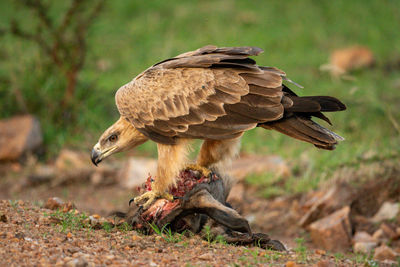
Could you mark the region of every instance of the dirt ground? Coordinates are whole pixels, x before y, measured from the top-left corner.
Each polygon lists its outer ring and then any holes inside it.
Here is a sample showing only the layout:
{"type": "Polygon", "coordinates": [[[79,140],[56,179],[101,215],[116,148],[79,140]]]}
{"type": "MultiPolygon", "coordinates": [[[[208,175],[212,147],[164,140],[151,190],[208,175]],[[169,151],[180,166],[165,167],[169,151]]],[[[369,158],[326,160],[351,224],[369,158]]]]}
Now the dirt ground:
{"type": "MultiPolygon", "coordinates": [[[[184,235],[163,233],[148,236],[125,227],[114,226],[115,218],[109,216],[113,211],[127,211],[129,200],[137,193],[123,188],[116,183],[112,182],[95,185],[88,180],[76,181],[54,186],[44,183],[35,185],[27,184],[23,177],[8,175],[2,178],[0,188],[0,221],[0,266],[21,266],[25,265],[52,266],[92,266],[105,265],[136,266],[140,265],[151,266],[315,266],[394,266],[392,265],[379,265],[368,256],[350,253],[331,253],[315,247],[311,242],[307,232],[298,225],[298,220],[303,214],[302,206],[310,194],[300,194],[267,200],[257,197],[256,188],[245,185],[243,199],[230,202],[249,221],[253,231],[267,233],[271,238],[280,240],[288,248],[288,252],[276,252],[254,247],[250,248],[226,244],[222,241],[211,241],[196,235],[184,235]],[[50,197],[58,197],[65,201],[72,201],[77,209],[65,212],[43,208],[50,197]],[[101,227],[92,224],[90,217],[111,223],[101,227]]],[[[385,189],[385,187],[398,188],[391,184],[369,183],[365,190],[370,190],[383,198],[374,197],[373,203],[368,204],[371,199],[360,197],[355,204],[361,210],[367,206],[366,211],[372,214],[386,198],[394,198],[399,201],[398,193],[385,189]],[[384,198],[384,192],[392,194],[384,198]]],[[[369,168],[361,172],[345,170],[337,175],[354,176],[366,178],[366,174],[375,175],[369,168]]]]}
{"type": "MultiPolygon", "coordinates": [[[[276,266],[307,266],[320,264],[315,266],[333,266],[337,264],[344,266],[354,266],[355,261],[339,259],[320,250],[308,251],[302,248],[286,252],[277,252],[265,250],[258,248],[249,248],[204,240],[197,236],[187,237],[179,234],[174,237],[157,235],[146,236],[136,232],[119,228],[99,229],[81,226],[68,222],[72,228],[63,228],[63,223],[58,222],[58,213],[48,209],[42,208],[27,201],[14,201],[2,200],[0,204],[1,221],[0,234],[0,266],[99,266],[103,265],[136,266],[257,266],[271,265],[276,266]]],[[[75,217],[79,217],[80,213],[72,211],[75,217]]]]}

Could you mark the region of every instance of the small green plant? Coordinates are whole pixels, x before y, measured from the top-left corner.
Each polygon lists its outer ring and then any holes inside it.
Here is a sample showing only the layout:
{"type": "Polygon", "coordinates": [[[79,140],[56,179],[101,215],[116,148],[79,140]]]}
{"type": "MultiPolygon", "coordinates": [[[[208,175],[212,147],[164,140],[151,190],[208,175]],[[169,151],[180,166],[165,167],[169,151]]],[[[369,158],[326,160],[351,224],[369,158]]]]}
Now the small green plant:
{"type": "Polygon", "coordinates": [[[12,208],[16,209],[18,206],[18,201],[16,200],[9,200],[9,202],[12,208]]]}
{"type": "Polygon", "coordinates": [[[241,256],[241,258],[240,256],[238,260],[243,262],[247,262],[248,260],[248,258],[244,256],[241,256]]]}
{"type": "Polygon", "coordinates": [[[213,238],[212,238],[213,236],[212,235],[210,225],[209,227],[208,225],[204,227],[203,232],[205,235],[205,237],[208,243],[211,244],[213,238]]]}
{"type": "Polygon", "coordinates": [[[88,230],[87,231],[86,235],[88,239],[91,238],[94,231],[95,230],[91,227],[90,227],[86,229],[88,230]]]}
{"type": "Polygon", "coordinates": [[[225,236],[219,235],[217,235],[214,240],[213,242],[216,243],[223,245],[227,245],[228,244],[224,237],[225,236]]]}
{"type": "Polygon", "coordinates": [[[258,260],[259,250],[257,249],[253,249],[255,250],[246,250],[252,255],[253,259],[253,262],[254,264],[258,264],[258,260]]]}
{"type": "Polygon", "coordinates": [[[274,251],[269,249],[265,255],[264,256],[268,262],[272,263],[278,260],[282,255],[281,253],[274,251]]]}
{"type": "Polygon", "coordinates": [[[108,233],[110,233],[114,227],[111,223],[108,222],[104,222],[102,225],[102,229],[108,233]]]}
{"type": "Polygon", "coordinates": [[[171,243],[177,243],[181,241],[182,239],[180,235],[172,232],[171,228],[168,227],[168,224],[164,225],[161,229],[154,223],[149,223],[150,226],[156,234],[162,237],[166,242],[171,243]]]}
{"type": "Polygon", "coordinates": [[[371,259],[368,259],[367,261],[366,259],[365,266],[372,267],[379,267],[379,263],[371,259]]]}
{"type": "Polygon", "coordinates": [[[117,227],[119,231],[124,232],[132,231],[133,229],[131,225],[126,222],[121,223],[123,224],[118,225],[118,227],[117,227]]]}
{"type": "Polygon", "coordinates": [[[294,249],[297,254],[298,252],[301,261],[304,262],[308,261],[307,260],[307,249],[304,244],[305,242],[304,238],[296,238],[295,241],[297,245],[295,249],[294,249]]]}
{"type": "Polygon", "coordinates": [[[88,220],[87,221],[88,217],[85,213],[76,213],[75,209],[72,210],[67,212],[64,212],[60,210],[58,210],[50,214],[44,213],[44,216],[49,216],[54,219],[57,223],[57,224],[61,226],[60,229],[61,232],[74,231],[79,230],[85,228],[91,228],[91,226],[88,220]]]}
{"type": "Polygon", "coordinates": [[[335,259],[335,263],[338,264],[344,259],[344,255],[343,254],[338,252],[339,253],[336,253],[333,255],[335,259]]]}

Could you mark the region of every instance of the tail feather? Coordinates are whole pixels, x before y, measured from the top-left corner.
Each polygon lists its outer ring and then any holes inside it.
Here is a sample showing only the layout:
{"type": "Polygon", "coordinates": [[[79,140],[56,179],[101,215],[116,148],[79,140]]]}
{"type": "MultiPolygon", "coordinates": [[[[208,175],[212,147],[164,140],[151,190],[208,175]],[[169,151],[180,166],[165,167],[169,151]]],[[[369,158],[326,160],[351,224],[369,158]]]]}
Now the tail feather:
{"type": "Polygon", "coordinates": [[[303,117],[299,116],[294,116],[282,119],[278,121],[261,124],[259,126],[267,129],[271,129],[276,130],[291,137],[307,142],[314,144],[316,147],[329,150],[333,150],[338,142],[344,140],[344,138],[329,130],[325,128],[308,118],[303,117]]]}
{"type": "Polygon", "coordinates": [[[293,101],[293,105],[285,111],[292,112],[332,112],[344,110],[347,108],[342,102],[337,99],[333,97],[327,96],[305,96],[301,97],[288,95],[287,97],[293,101]]]}

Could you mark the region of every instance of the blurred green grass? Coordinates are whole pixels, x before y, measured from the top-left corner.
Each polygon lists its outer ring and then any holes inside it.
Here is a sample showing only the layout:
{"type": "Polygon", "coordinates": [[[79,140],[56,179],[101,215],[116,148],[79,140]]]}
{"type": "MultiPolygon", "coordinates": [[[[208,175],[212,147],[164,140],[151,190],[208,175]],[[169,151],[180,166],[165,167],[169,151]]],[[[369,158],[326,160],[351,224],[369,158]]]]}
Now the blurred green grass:
{"type": "MultiPolygon", "coordinates": [[[[342,100],[348,107],[347,111],[328,115],[335,126],[328,127],[346,138],[333,152],[320,150],[280,134],[259,129],[252,130],[244,136],[242,150],[247,153],[279,154],[286,158],[295,171],[293,177],[286,181],[286,190],[292,192],[304,191],[314,188],[340,166],[348,164],[357,165],[357,160],[372,154],[380,158],[399,153],[400,137],[389,117],[395,121],[400,122],[400,70],[384,71],[384,65],[400,58],[400,2],[395,0],[313,1],[235,1],[231,0],[175,1],[132,1],[116,0],[108,1],[104,10],[89,31],[88,59],[79,79],[77,93],[83,100],[77,108],[77,122],[65,128],[46,122],[46,113],[55,110],[57,106],[42,107],[44,112],[37,114],[41,119],[50,155],[54,155],[61,146],[67,145],[89,150],[102,132],[119,117],[114,102],[115,91],[149,66],[160,60],[209,44],[221,46],[234,46],[249,45],[261,47],[266,51],[256,58],[259,65],[275,66],[284,70],[291,79],[304,86],[304,89],[293,88],[299,95],[332,95],[342,100]],[[355,81],[344,81],[332,80],[328,74],[319,72],[319,66],[327,62],[330,51],[356,44],[366,45],[376,54],[377,64],[375,68],[353,73],[355,81]]],[[[0,66],[0,77],[12,77],[12,83],[3,83],[0,89],[0,116],[5,117],[19,112],[10,100],[10,87],[26,88],[26,99],[38,98],[51,100],[52,96],[58,94],[60,85],[56,77],[47,77],[45,72],[38,65],[41,55],[33,44],[5,35],[1,39],[0,66]],[[31,87],[40,88],[39,93],[28,94],[31,87]]],[[[11,17],[17,17],[25,27],[30,27],[30,15],[6,1],[1,1],[0,6],[0,24],[7,24],[11,17]]],[[[143,154],[156,156],[155,144],[147,143],[138,149],[143,154]]],[[[251,180],[265,185],[268,174],[251,180]]],[[[57,9],[65,8],[65,2],[58,1],[57,9]]],[[[36,109],[40,110],[44,102],[38,101],[36,109]]]]}

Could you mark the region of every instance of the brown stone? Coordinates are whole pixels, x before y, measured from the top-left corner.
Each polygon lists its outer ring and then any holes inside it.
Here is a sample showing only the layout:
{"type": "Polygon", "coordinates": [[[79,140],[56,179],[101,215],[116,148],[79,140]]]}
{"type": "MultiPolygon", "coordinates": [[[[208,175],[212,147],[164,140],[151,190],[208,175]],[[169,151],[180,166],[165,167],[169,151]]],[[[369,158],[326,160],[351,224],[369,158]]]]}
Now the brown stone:
{"type": "Polygon", "coordinates": [[[331,70],[332,75],[336,76],[341,75],[353,70],[364,68],[368,67],[373,65],[375,61],[374,56],[372,52],[369,48],[362,46],[354,46],[350,47],[336,50],[331,54],[330,61],[331,70]]]}
{"type": "Polygon", "coordinates": [[[298,265],[293,261],[287,261],[285,265],[285,267],[298,267],[298,265]]]}
{"type": "Polygon", "coordinates": [[[67,212],[75,208],[75,205],[71,202],[65,202],[59,198],[57,197],[51,197],[50,199],[49,197],[44,207],[45,208],[53,210],[60,209],[64,212],[67,212]]]}
{"type": "Polygon", "coordinates": [[[377,243],[375,242],[355,242],[353,246],[353,251],[356,253],[362,253],[369,254],[377,245],[377,243]]]}
{"type": "Polygon", "coordinates": [[[314,265],[314,267],[334,267],[336,266],[334,262],[326,259],[325,260],[321,260],[314,265]]]}
{"type": "Polygon", "coordinates": [[[232,202],[235,203],[243,201],[245,190],[245,188],[243,184],[241,183],[236,183],[232,188],[229,194],[227,201],[230,203],[232,202]]]}
{"type": "Polygon", "coordinates": [[[375,240],[379,240],[384,238],[385,236],[385,235],[382,229],[377,229],[379,230],[376,230],[372,236],[375,240]]]}
{"type": "Polygon", "coordinates": [[[350,208],[351,207],[347,206],[330,215],[313,223],[309,227],[310,233],[312,241],[320,248],[332,251],[347,251],[351,244],[351,227],[349,218],[350,208]]]}
{"type": "Polygon", "coordinates": [[[374,260],[385,261],[383,260],[388,260],[395,261],[397,256],[397,254],[392,249],[385,245],[381,245],[381,246],[375,249],[374,256],[374,260]]]}
{"type": "Polygon", "coordinates": [[[54,178],[56,176],[57,172],[53,165],[45,165],[39,164],[37,165],[36,165],[33,171],[28,175],[28,179],[29,185],[35,185],[44,183],[48,182],[54,178]]]}
{"type": "Polygon", "coordinates": [[[59,170],[70,170],[71,168],[75,169],[79,169],[86,168],[90,163],[89,157],[87,153],[83,154],[85,153],[75,151],[68,149],[62,149],[59,154],[55,162],[55,167],[59,170]]]}
{"type": "Polygon", "coordinates": [[[378,211],[373,217],[371,220],[372,222],[377,223],[382,222],[380,221],[388,220],[392,219],[396,217],[400,210],[400,206],[399,203],[385,202],[384,202],[378,211]]]}
{"type": "Polygon", "coordinates": [[[55,210],[59,208],[63,205],[64,205],[64,201],[57,197],[51,197],[50,199],[49,197],[44,207],[44,208],[51,209],[51,210],[55,210]]]}
{"type": "Polygon", "coordinates": [[[374,238],[368,233],[364,231],[358,231],[354,234],[353,239],[353,243],[360,242],[375,242],[378,241],[374,238]]]}
{"type": "Polygon", "coordinates": [[[104,178],[103,174],[101,173],[103,172],[97,171],[91,174],[93,175],[90,176],[90,180],[93,185],[99,185],[103,182],[104,178]]]}
{"type": "Polygon", "coordinates": [[[29,115],[25,115],[23,116],[18,116],[6,119],[0,121],[0,161],[4,160],[11,161],[18,160],[20,157],[28,152],[34,151],[41,146],[42,142],[42,135],[39,120],[33,116],[29,115]]]}
{"type": "Polygon", "coordinates": [[[132,157],[127,160],[119,174],[119,183],[124,187],[129,189],[133,189],[138,187],[142,185],[148,177],[149,175],[156,176],[157,161],[155,159],[147,158],[136,158],[132,157]]]}
{"type": "Polygon", "coordinates": [[[206,260],[210,261],[208,260],[213,260],[215,256],[211,253],[209,252],[198,256],[198,259],[202,260],[206,260]]]}
{"type": "MultiPolygon", "coordinates": [[[[344,183],[338,183],[327,191],[322,194],[316,194],[321,197],[317,200],[314,200],[314,202],[310,209],[304,215],[300,220],[299,224],[303,227],[305,227],[311,223],[323,217],[344,206],[349,205],[354,195],[352,188],[348,184],[344,183]]],[[[312,197],[315,198],[315,196],[312,197]]]]}
{"type": "Polygon", "coordinates": [[[232,167],[227,174],[239,181],[244,179],[247,176],[251,174],[262,174],[268,172],[273,173],[279,176],[283,176],[285,177],[289,176],[291,172],[285,161],[281,157],[277,156],[252,155],[242,156],[238,158],[232,162],[232,167]]]}
{"type": "Polygon", "coordinates": [[[386,223],[382,223],[380,227],[380,228],[387,237],[392,240],[398,239],[399,237],[398,233],[397,233],[395,228],[386,223]]]}

